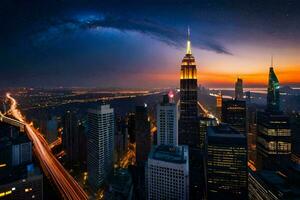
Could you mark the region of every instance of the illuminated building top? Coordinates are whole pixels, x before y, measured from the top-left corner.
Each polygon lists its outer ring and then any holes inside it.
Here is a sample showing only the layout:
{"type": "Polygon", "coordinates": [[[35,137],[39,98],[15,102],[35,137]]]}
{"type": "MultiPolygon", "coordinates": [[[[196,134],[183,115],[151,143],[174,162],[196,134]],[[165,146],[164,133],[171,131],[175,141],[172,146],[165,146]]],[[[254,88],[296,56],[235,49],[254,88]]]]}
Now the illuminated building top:
{"type": "Polygon", "coordinates": [[[180,79],[197,79],[197,72],[196,68],[195,59],[193,55],[192,54],[191,48],[190,35],[190,29],[188,29],[188,36],[187,41],[186,54],[182,61],[181,68],[181,72],[180,79]]]}
{"type": "Polygon", "coordinates": [[[273,68],[273,66],[270,67],[269,76],[268,90],[267,99],[267,111],[272,112],[279,112],[280,110],[280,97],[279,88],[280,90],[279,82],[273,68]]]}

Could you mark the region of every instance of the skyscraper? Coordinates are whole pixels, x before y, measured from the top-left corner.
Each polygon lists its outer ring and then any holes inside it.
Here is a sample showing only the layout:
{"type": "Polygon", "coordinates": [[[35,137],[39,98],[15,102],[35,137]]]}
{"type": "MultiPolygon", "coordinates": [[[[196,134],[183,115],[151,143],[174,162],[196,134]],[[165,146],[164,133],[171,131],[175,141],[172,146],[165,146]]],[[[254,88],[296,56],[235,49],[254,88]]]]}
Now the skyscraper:
{"type": "Polygon", "coordinates": [[[107,176],[113,168],[113,164],[114,136],[115,127],[114,122],[114,110],[108,105],[102,105],[98,108],[89,110],[88,114],[88,118],[87,153],[87,161],[88,179],[90,183],[94,189],[98,189],[103,183],[107,176]]]}
{"type": "Polygon", "coordinates": [[[289,120],[289,117],[283,113],[280,109],[279,100],[279,83],[277,78],[274,72],[273,67],[270,67],[269,77],[269,81],[267,99],[267,107],[265,111],[257,113],[257,137],[256,141],[257,153],[257,168],[260,169],[277,170],[283,166],[287,164],[290,159],[291,151],[291,132],[289,120]]]}
{"type": "Polygon", "coordinates": [[[145,106],[137,106],[136,108],[135,121],[135,128],[136,148],[136,161],[138,166],[143,166],[147,159],[149,153],[151,149],[151,137],[150,126],[150,122],[148,118],[148,110],[147,105],[143,105],[145,106]]]}
{"type": "Polygon", "coordinates": [[[271,66],[269,72],[269,81],[268,85],[267,102],[267,111],[274,113],[275,112],[279,112],[280,108],[280,96],[279,91],[280,85],[279,87],[279,82],[273,68],[273,66],[271,66]]]}
{"type": "Polygon", "coordinates": [[[234,100],[229,100],[223,101],[222,106],[222,122],[229,124],[232,127],[238,131],[242,133],[246,133],[246,127],[247,129],[246,122],[246,102],[241,100],[233,99],[234,100]]]}
{"type": "Polygon", "coordinates": [[[78,120],[76,116],[76,113],[69,111],[67,111],[64,116],[63,119],[63,126],[62,143],[66,153],[66,158],[67,162],[71,165],[79,161],[79,139],[78,124],[78,120]]]}
{"type": "Polygon", "coordinates": [[[151,146],[152,142],[150,128],[150,121],[148,117],[148,108],[146,104],[143,106],[138,106],[136,107],[135,118],[135,129],[134,129],[136,144],[136,162],[137,166],[136,170],[137,176],[135,187],[136,190],[138,194],[138,199],[144,199],[146,198],[145,189],[145,164],[148,158],[149,153],[151,150],[151,146]]]}
{"type": "Polygon", "coordinates": [[[197,118],[198,114],[197,103],[197,73],[195,59],[192,54],[191,49],[190,34],[188,30],[187,50],[186,54],[182,61],[181,67],[180,80],[180,108],[179,131],[179,144],[188,145],[191,147],[199,147],[199,139],[198,122],[197,118]]]}
{"type": "Polygon", "coordinates": [[[235,84],[235,99],[243,99],[243,80],[239,78],[238,78],[235,84]]]}
{"type": "Polygon", "coordinates": [[[247,139],[245,133],[241,133],[232,128],[226,124],[221,124],[218,126],[208,128],[206,143],[206,151],[207,167],[206,165],[207,186],[208,192],[207,190],[208,199],[247,199],[247,190],[248,192],[247,184],[248,180],[247,159],[247,139]]]}
{"type": "Polygon", "coordinates": [[[152,149],[151,153],[149,155],[148,161],[146,167],[146,174],[147,196],[147,200],[166,199],[176,199],[185,200],[189,199],[189,169],[188,146],[179,146],[159,145],[152,149]]]}
{"type": "Polygon", "coordinates": [[[175,102],[171,102],[169,98],[172,98],[170,97],[171,93],[170,95],[164,95],[164,100],[157,107],[157,145],[163,144],[168,145],[174,145],[174,146],[178,145],[178,111],[177,106],[175,102]]]}
{"type": "Polygon", "coordinates": [[[219,92],[216,97],[216,117],[220,120],[221,120],[222,108],[222,103],[223,101],[222,94],[223,93],[219,92]]]}

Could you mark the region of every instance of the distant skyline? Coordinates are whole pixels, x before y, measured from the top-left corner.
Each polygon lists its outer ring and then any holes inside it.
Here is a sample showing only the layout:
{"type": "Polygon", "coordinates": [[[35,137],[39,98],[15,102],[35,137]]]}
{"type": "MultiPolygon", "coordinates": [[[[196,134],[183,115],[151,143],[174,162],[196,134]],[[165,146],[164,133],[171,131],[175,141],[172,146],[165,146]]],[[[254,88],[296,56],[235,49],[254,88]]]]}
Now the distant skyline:
{"type": "Polygon", "coordinates": [[[19,1],[4,0],[0,8],[0,21],[2,26],[0,33],[0,65],[2,76],[0,80],[0,87],[88,87],[147,88],[179,86],[179,75],[181,61],[185,53],[185,46],[187,27],[191,28],[192,51],[197,63],[198,77],[198,83],[207,87],[233,87],[235,80],[239,77],[243,79],[245,87],[261,87],[267,85],[271,55],[274,55],[274,69],[281,85],[288,85],[300,87],[300,35],[300,2],[296,0],[238,1],[210,1],[206,0],[200,1],[142,0],[138,1],[130,0],[125,2],[114,0],[109,4],[93,0],[87,2],[82,0],[74,1],[54,1],[50,0],[40,1],[19,1]]]}

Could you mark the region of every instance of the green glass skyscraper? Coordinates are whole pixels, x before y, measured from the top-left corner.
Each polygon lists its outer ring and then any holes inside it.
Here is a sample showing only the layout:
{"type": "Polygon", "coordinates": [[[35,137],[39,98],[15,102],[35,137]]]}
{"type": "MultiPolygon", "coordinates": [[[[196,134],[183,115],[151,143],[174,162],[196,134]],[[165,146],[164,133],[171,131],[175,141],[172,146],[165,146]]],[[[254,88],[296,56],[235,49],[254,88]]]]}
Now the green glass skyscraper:
{"type": "Polygon", "coordinates": [[[275,73],[273,67],[270,67],[269,76],[268,90],[267,97],[267,110],[268,112],[272,112],[274,113],[279,112],[280,108],[280,101],[279,86],[279,82],[275,73]]]}

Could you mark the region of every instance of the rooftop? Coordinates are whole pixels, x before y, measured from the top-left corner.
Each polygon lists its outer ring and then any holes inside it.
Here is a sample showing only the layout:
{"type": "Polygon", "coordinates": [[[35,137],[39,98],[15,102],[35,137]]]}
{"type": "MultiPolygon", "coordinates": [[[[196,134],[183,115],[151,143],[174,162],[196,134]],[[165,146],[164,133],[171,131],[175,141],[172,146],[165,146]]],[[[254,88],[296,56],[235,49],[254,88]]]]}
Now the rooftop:
{"type": "Polygon", "coordinates": [[[220,126],[212,126],[208,127],[208,131],[207,133],[209,137],[220,137],[237,138],[244,138],[246,137],[245,134],[241,133],[238,131],[234,129],[227,124],[223,123],[222,123],[218,125],[220,126]]]}
{"type": "Polygon", "coordinates": [[[187,146],[180,146],[162,145],[158,145],[160,146],[155,146],[151,151],[148,158],[158,160],[175,163],[181,164],[186,163],[187,159],[188,150],[187,146]]]}

